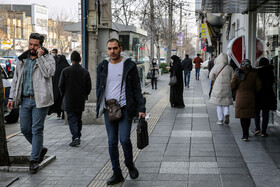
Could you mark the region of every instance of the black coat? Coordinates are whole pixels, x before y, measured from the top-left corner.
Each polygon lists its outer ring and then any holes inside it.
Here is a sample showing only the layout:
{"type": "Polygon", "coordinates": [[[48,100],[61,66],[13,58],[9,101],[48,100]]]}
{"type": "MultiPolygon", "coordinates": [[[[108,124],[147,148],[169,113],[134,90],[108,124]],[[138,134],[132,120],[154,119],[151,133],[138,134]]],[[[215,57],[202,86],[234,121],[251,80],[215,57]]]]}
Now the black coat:
{"type": "Polygon", "coordinates": [[[275,82],[275,78],[273,70],[274,68],[274,66],[270,65],[266,65],[257,69],[258,74],[260,79],[262,83],[262,87],[260,91],[256,93],[256,107],[261,110],[264,109],[272,110],[276,110],[276,105],[277,103],[275,94],[273,88],[273,83],[275,82]]]}
{"type": "Polygon", "coordinates": [[[172,107],[184,107],[183,92],[184,88],[183,77],[183,73],[182,75],[183,68],[179,58],[178,59],[176,58],[178,60],[174,60],[173,65],[174,66],[169,66],[172,68],[168,71],[170,71],[170,77],[174,75],[176,75],[177,81],[178,82],[174,85],[170,87],[170,102],[172,107]]]}
{"type": "Polygon", "coordinates": [[[65,57],[61,56],[59,58],[55,58],[56,62],[56,68],[55,73],[52,80],[53,80],[53,87],[54,101],[54,105],[53,105],[49,107],[49,111],[48,113],[49,115],[54,112],[59,113],[61,111],[62,97],[59,91],[58,85],[59,87],[59,81],[62,70],[67,67],[70,66],[65,57]]]}
{"type": "MultiPolygon", "coordinates": [[[[146,109],[145,106],[145,102],[144,98],[142,94],[140,81],[136,64],[130,59],[126,59],[124,63],[124,67],[123,71],[125,84],[126,104],[127,111],[128,117],[131,121],[137,114],[137,112],[141,112],[145,113],[146,109]]],[[[104,107],[105,90],[106,86],[107,77],[108,71],[108,60],[102,60],[104,61],[100,62],[97,68],[96,94],[97,98],[96,112],[97,116],[95,117],[99,117],[102,115],[104,107]]]]}
{"type": "Polygon", "coordinates": [[[60,92],[63,97],[62,108],[62,110],[69,112],[80,112],[84,111],[85,106],[85,102],[91,90],[91,80],[89,72],[85,69],[79,64],[73,64],[73,65],[64,69],[61,74],[59,84],[59,88],[60,92]]]}
{"type": "Polygon", "coordinates": [[[185,58],[182,62],[182,64],[184,71],[192,71],[193,67],[192,60],[191,58],[185,58]]]}

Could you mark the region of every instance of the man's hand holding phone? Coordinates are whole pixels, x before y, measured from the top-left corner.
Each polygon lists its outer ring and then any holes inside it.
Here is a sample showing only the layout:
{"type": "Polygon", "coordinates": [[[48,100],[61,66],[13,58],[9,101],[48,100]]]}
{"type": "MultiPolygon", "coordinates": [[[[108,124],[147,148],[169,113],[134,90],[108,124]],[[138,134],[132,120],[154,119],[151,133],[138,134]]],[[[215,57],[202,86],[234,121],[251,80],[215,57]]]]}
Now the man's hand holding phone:
{"type": "Polygon", "coordinates": [[[37,52],[37,56],[40,57],[44,54],[44,50],[40,47],[41,48],[38,48],[37,52]]]}

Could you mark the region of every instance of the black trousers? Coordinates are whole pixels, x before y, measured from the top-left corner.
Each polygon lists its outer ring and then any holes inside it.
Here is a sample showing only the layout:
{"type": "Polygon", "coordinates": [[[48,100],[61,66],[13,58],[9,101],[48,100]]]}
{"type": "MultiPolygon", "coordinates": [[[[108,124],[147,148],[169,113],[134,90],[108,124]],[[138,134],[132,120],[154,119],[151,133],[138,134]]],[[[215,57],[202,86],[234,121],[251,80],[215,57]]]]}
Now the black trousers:
{"type": "Polygon", "coordinates": [[[243,136],[249,136],[249,126],[250,128],[251,119],[249,118],[240,118],[240,121],[243,132],[243,136]]]}
{"type": "Polygon", "coordinates": [[[157,78],[153,77],[152,77],[151,81],[152,87],[153,90],[154,88],[157,89],[157,78]]]}

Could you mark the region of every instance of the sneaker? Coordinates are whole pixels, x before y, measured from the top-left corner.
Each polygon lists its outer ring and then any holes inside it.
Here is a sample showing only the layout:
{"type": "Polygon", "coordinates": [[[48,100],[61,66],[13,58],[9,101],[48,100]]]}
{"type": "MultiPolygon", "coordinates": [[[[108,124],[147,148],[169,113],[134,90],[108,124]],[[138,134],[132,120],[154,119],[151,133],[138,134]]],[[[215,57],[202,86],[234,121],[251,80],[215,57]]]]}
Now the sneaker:
{"type": "Polygon", "coordinates": [[[69,145],[70,146],[75,146],[80,145],[80,140],[81,139],[77,138],[76,139],[72,141],[69,145]]]}
{"type": "Polygon", "coordinates": [[[268,137],[268,134],[266,133],[262,133],[261,136],[264,137],[268,137]]]}
{"type": "Polygon", "coordinates": [[[225,118],[225,122],[223,123],[228,124],[229,124],[230,120],[229,119],[229,115],[226,115],[225,118]]]}
{"type": "Polygon", "coordinates": [[[39,165],[38,161],[30,161],[29,170],[29,172],[33,174],[37,173],[39,166],[39,165]]]}
{"type": "Polygon", "coordinates": [[[124,177],[123,177],[121,172],[114,172],[112,176],[113,177],[110,177],[107,181],[107,185],[112,185],[117,184],[123,181],[124,181],[124,177]]]}
{"type": "Polygon", "coordinates": [[[260,133],[262,131],[258,130],[255,130],[253,133],[256,135],[260,133]]]}
{"type": "Polygon", "coordinates": [[[243,136],[242,139],[244,141],[248,141],[248,139],[249,141],[248,136],[243,136]]]}
{"type": "Polygon", "coordinates": [[[43,161],[46,154],[48,150],[47,148],[43,147],[40,153],[39,162],[38,160],[39,164],[43,161]]]}
{"type": "Polygon", "coordinates": [[[218,121],[217,124],[219,125],[223,125],[223,121],[218,121]]]}
{"type": "Polygon", "coordinates": [[[139,174],[138,170],[137,169],[134,164],[133,162],[132,164],[126,165],[129,171],[129,174],[131,179],[135,179],[138,178],[139,174]]]}

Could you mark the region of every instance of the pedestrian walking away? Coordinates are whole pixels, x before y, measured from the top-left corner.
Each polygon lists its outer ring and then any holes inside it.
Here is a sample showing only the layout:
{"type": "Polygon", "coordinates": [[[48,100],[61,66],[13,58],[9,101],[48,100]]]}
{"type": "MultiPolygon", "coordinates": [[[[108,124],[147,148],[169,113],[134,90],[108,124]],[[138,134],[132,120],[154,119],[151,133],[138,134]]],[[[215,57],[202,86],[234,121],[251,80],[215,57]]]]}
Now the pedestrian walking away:
{"type": "Polygon", "coordinates": [[[69,66],[70,66],[66,59],[65,55],[59,55],[56,64],[56,68],[55,73],[53,77],[53,89],[54,99],[54,103],[53,105],[49,107],[48,114],[49,115],[53,113],[56,113],[58,118],[61,116],[63,120],[64,118],[64,112],[61,108],[62,101],[62,97],[59,91],[59,90],[58,86],[61,73],[63,69],[69,66]]]}
{"type": "Polygon", "coordinates": [[[170,77],[175,76],[176,76],[176,84],[172,86],[170,86],[170,99],[171,107],[179,108],[183,108],[185,107],[183,97],[184,85],[183,81],[183,77],[182,73],[183,69],[180,58],[178,56],[174,55],[171,58],[170,67],[169,72],[170,70],[170,77]]]}
{"type": "Polygon", "coordinates": [[[217,105],[217,115],[218,119],[217,124],[222,125],[223,123],[228,124],[229,124],[229,105],[232,105],[233,103],[232,99],[232,95],[230,83],[231,82],[234,71],[230,65],[228,63],[228,58],[226,54],[225,53],[221,53],[216,59],[215,61],[215,65],[212,69],[209,75],[210,81],[211,79],[214,83],[209,102],[213,104],[217,105]]]}
{"type": "Polygon", "coordinates": [[[32,149],[30,157],[30,165],[29,169],[31,173],[36,173],[39,167],[39,163],[43,160],[48,148],[43,147],[43,134],[45,118],[48,111],[48,107],[53,104],[53,96],[52,77],[55,71],[55,59],[50,55],[46,49],[42,47],[44,40],[44,36],[37,33],[31,33],[29,39],[29,50],[20,55],[12,83],[10,92],[9,101],[7,105],[9,109],[21,105],[20,114],[20,128],[22,133],[30,144],[32,145],[32,149]]]}
{"type": "Polygon", "coordinates": [[[159,74],[159,70],[158,70],[159,68],[157,64],[157,60],[154,58],[153,57],[152,63],[150,65],[150,70],[152,74],[151,85],[152,83],[152,89],[157,89],[157,81],[159,74]]]}
{"type": "Polygon", "coordinates": [[[89,72],[80,65],[81,57],[77,51],[73,51],[71,55],[71,61],[72,65],[64,69],[61,74],[58,87],[61,95],[63,98],[61,107],[64,112],[65,110],[67,114],[67,118],[71,134],[72,134],[72,142],[68,145],[72,146],[76,146],[80,144],[81,137],[82,123],[82,113],[85,108],[85,103],[91,91],[91,80],[89,72]]]}
{"type": "Polygon", "coordinates": [[[248,141],[249,135],[249,129],[251,121],[252,120],[250,119],[255,117],[256,102],[255,103],[256,97],[256,92],[258,92],[261,88],[261,81],[256,71],[252,68],[251,63],[248,59],[244,59],[241,63],[240,69],[236,69],[231,82],[231,87],[232,89],[236,89],[235,110],[235,116],[236,118],[240,118],[241,128],[242,126],[243,135],[242,140],[247,141],[248,141]]]}
{"type": "Polygon", "coordinates": [[[270,109],[271,110],[276,110],[276,105],[277,103],[275,94],[273,89],[273,85],[275,81],[274,70],[274,66],[269,64],[269,60],[267,58],[263,57],[262,57],[259,62],[259,68],[257,68],[257,72],[262,83],[262,87],[260,91],[256,94],[256,103],[255,124],[255,129],[254,134],[256,135],[260,133],[262,137],[267,137],[268,135],[266,131],[268,126],[269,116],[270,109]],[[262,113],[262,129],[260,126],[261,121],[260,118],[260,113],[262,113]]]}
{"type": "Polygon", "coordinates": [[[100,62],[97,68],[97,81],[96,86],[97,104],[96,109],[97,117],[100,117],[104,113],[105,124],[108,138],[109,150],[113,173],[112,177],[108,178],[107,185],[113,185],[123,181],[124,180],[120,166],[119,160],[118,139],[119,138],[123,149],[125,160],[125,164],[129,170],[129,174],[132,179],[138,179],[139,173],[133,162],[133,157],[132,144],[130,138],[132,119],[138,114],[140,118],[144,118],[146,109],[145,107],[144,98],[141,91],[140,81],[136,64],[131,59],[121,55],[122,48],[119,41],[114,38],[107,41],[107,50],[109,57],[100,62]],[[117,122],[112,122],[109,120],[108,111],[104,102],[113,99],[117,100],[121,108],[122,116],[117,122]]]}
{"type": "Polygon", "coordinates": [[[184,71],[184,80],[185,86],[187,86],[189,88],[190,79],[192,68],[193,70],[192,59],[188,57],[190,56],[187,54],[186,53],[185,58],[182,62],[183,69],[184,71]]]}
{"type": "Polygon", "coordinates": [[[200,57],[200,53],[199,55],[198,53],[196,58],[194,58],[193,62],[195,65],[195,74],[196,80],[199,80],[200,72],[201,64],[203,61],[200,57]]]}

